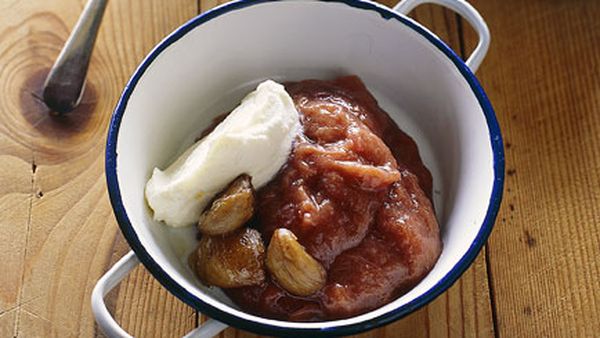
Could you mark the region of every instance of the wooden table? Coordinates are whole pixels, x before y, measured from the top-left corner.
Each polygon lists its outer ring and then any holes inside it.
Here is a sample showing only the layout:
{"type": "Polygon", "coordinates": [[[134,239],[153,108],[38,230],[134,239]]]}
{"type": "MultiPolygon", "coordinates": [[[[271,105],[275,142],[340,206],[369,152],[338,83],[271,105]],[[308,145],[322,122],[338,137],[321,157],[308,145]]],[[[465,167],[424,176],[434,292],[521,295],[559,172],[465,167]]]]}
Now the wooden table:
{"type": "MultiPolygon", "coordinates": [[[[591,0],[471,0],[489,23],[493,43],[478,75],[496,110],[505,139],[507,172],[504,200],[493,234],[474,264],[453,287],[426,307],[386,327],[366,333],[360,337],[485,337],[598,336],[600,325],[600,2],[591,0]]],[[[0,0],[0,269],[0,337],[99,336],[90,309],[90,293],[97,279],[121,256],[129,250],[118,229],[109,204],[103,170],[103,159],[106,130],[111,111],[128,77],[147,52],[168,33],[193,16],[218,4],[216,0],[115,0],[109,4],[91,64],[87,87],[82,106],[66,119],[51,118],[39,99],[42,82],[83,7],[84,0],[24,1],[0,0]]],[[[125,329],[137,336],[178,337],[197,325],[203,318],[171,295],[141,267],[136,269],[109,298],[111,309],[125,329]]],[[[467,24],[448,11],[424,5],[413,15],[443,38],[460,54],[468,54],[477,39],[467,24]]],[[[254,336],[230,328],[221,337],[254,336]]]]}

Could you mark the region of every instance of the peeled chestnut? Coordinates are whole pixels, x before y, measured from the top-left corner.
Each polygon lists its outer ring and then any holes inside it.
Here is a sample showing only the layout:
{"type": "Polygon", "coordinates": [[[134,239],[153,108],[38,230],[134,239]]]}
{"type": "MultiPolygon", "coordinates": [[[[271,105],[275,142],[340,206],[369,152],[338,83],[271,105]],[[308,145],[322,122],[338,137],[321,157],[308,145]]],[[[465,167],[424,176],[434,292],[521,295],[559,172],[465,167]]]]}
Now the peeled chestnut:
{"type": "Polygon", "coordinates": [[[261,235],[257,230],[248,228],[243,228],[232,233],[225,237],[221,236],[203,236],[195,253],[195,270],[198,276],[205,284],[216,286],[223,288],[230,288],[253,285],[259,284],[265,280],[264,258],[265,254],[265,249],[261,235]]]}

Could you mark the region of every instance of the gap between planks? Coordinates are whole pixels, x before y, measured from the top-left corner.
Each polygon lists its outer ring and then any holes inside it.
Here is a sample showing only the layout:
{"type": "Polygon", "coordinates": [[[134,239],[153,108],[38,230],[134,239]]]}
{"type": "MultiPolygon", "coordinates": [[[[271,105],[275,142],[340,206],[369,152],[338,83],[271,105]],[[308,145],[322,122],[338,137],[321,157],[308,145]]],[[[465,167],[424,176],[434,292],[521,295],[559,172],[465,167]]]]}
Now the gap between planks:
{"type": "MultiPolygon", "coordinates": [[[[494,337],[498,338],[500,337],[498,327],[497,310],[494,289],[493,279],[490,262],[489,250],[487,244],[481,249],[484,253],[487,282],[490,302],[492,322],[494,337]]],[[[458,31],[459,45],[459,54],[465,62],[470,54],[466,54],[467,44],[465,38],[465,34],[464,27],[469,25],[458,13],[454,13],[458,31]]],[[[469,50],[469,53],[473,52],[469,50]]]]}

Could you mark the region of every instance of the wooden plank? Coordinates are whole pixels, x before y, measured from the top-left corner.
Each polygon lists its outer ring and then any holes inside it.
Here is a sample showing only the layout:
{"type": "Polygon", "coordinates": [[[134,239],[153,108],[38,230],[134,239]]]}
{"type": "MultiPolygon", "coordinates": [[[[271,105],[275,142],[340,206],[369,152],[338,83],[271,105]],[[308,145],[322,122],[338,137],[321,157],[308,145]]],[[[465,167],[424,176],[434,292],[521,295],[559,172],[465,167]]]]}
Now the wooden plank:
{"type": "MultiPolygon", "coordinates": [[[[490,337],[494,335],[494,331],[485,257],[482,253],[454,286],[429,305],[405,318],[380,329],[374,330],[354,337],[490,337]]],[[[451,12],[439,7],[426,5],[418,8],[410,15],[430,29],[446,42],[460,54],[462,50],[460,34],[461,29],[458,18],[451,12]]],[[[259,337],[251,333],[230,328],[220,334],[220,338],[259,337]]],[[[216,0],[199,0],[199,7],[202,12],[228,1],[216,0]]],[[[396,1],[382,1],[389,6],[393,6],[396,1]]],[[[205,320],[203,315],[201,321],[205,320]]]]}
{"type": "MultiPolygon", "coordinates": [[[[103,169],[103,159],[106,128],[110,114],[127,78],[148,50],[167,33],[196,13],[198,4],[192,0],[170,1],[118,1],[109,3],[92,61],[86,90],[81,107],[65,118],[51,118],[39,99],[41,86],[46,72],[58,53],[83,7],[84,0],[63,0],[45,2],[1,1],[0,40],[0,111],[2,115],[0,129],[1,182],[0,187],[0,236],[3,273],[0,282],[0,336],[93,336],[94,324],[90,309],[90,293],[96,281],[111,263],[115,238],[118,232],[107,197],[103,169]]],[[[195,312],[162,291],[141,269],[120,289],[117,302],[132,301],[131,305],[119,305],[120,312],[130,314],[134,310],[139,319],[119,318],[127,329],[136,326],[132,333],[147,332],[146,326],[152,326],[152,333],[161,336],[176,335],[194,327],[195,312]],[[141,318],[154,312],[165,314],[141,318]],[[136,299],[143,299],[144,306],[140,306],[136,299]]]]}
{"type": "MultiPolygon", "coordinates": [[[[134,270],[130,276],[122,282],[117,294],[113,299],[116,318],[121,324],[125,330],[135,336],[146,337],[181,337],[196,326],[196,312],[168,292],[141,266],[134,270]]],[[[167,2],[163,1],[141,2],[137,1],[119,2],[112,2],[114,19],[109,21],[114,30],[112,34],[120,35],[136,27],[149,27],[145,31],[140,45],[133,48],[136,52],[130,63],[134,66],[129,70],[129,74],[153,46],[173,30],[194,16],[197,12],[197,1],[179,0],[167,2]],[[118,13],[137,13],[137,20],[130,23],[121,21],[123,15],[118,13]]],[[[116,250],[120,256],[130,249],[122,239],[114,246],[121,248],[116,250]]],[[[123,52],[132,51],[124,44],[123,52]]]]}
{"type": "MultiPolygon", "coordinates": [[[[504,200],[498,223],[489,243],[489,256],[497,314],[498,334],[508,337],[594,337],[600,332],[600,195],[600,23],[600,1],[488,0],[471,0],[488,22],[492,36],[491,49],[478,75],[494,106],[503,132],[506,148],[507,177],[504,200]]],[[[476,42],[476,36],[470,31],[466,31],[465,41],[471,49],[476,42]]]]}
{"type": "MultiPolygon", "coordinates": [[[[23,276],[26,237],[29,220],[28,214],[33,200],[30,157],[29,151],[9,136],[6,130],[0,128],[0,161],[2,169],[0,176],[0,260],[4,273],[0,274],[0,336],[5,337],[13,334],[18,306],[21,302],[19,298],[20,286],[23,276]]],[[[0,120],[5,119],[5,108],[0,108],[0,120]]],[[[0,83],[0,90],[5,91],[5,86],[0,83]]],[[[4,105],[0,100],[0,107],[4,105]]],[[[0,42],[0,48],[2,48],[2,42],[0,42]]]]}
{"type": "Polygon", "coordinates": [[[228,0],[198,0],[198,13],[201,13],[209,10],[213,8],[226,3],[230,1],[228,0]]]}
{"type": "MultiPolygon", "coordinates": [[[[14,122],[20,115],[15,116],[14,111],[19,109],[20,99],[24,92],[17,89],[14,84],[24,69],[30,66],[28,62],[16,59],[12,56],[22,54],[24,49],[8,37],[16,33],[19,29],[12,17],[3,17],[0,22],[0,87],[0,125],[0,260],[3,272],[0,276],[0,336],[4,337],[13,335],[18,311],[24,301],[21,297],[21,286],[25,270],[24,261],[30,219],[29,215],[33,199],[32,153],[29,147],[20,140],[21,130],[14,122]]],[[[0,11],[4,13],[11,8],[11,4],[5,1],[0,3],[0,11]]],[[[19,3],[14,6],[24,5],[19,3]]]]}

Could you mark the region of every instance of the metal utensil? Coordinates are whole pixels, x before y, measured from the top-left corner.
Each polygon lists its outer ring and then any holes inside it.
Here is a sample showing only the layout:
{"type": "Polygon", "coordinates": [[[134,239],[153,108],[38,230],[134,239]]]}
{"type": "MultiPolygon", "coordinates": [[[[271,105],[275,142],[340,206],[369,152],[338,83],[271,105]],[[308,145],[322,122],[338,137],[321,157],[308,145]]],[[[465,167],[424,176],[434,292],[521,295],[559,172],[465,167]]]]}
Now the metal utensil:
{"type": "Polygon", "coordinates": [[[89,0],[86,5],[71,34],[45,80],[43,94],[43,99],[47,106],[57,113],[66,113],[71,111],[78,105],[83,93],[83,89],[91,55],[98,31],[108,0],[89,0]]]}

